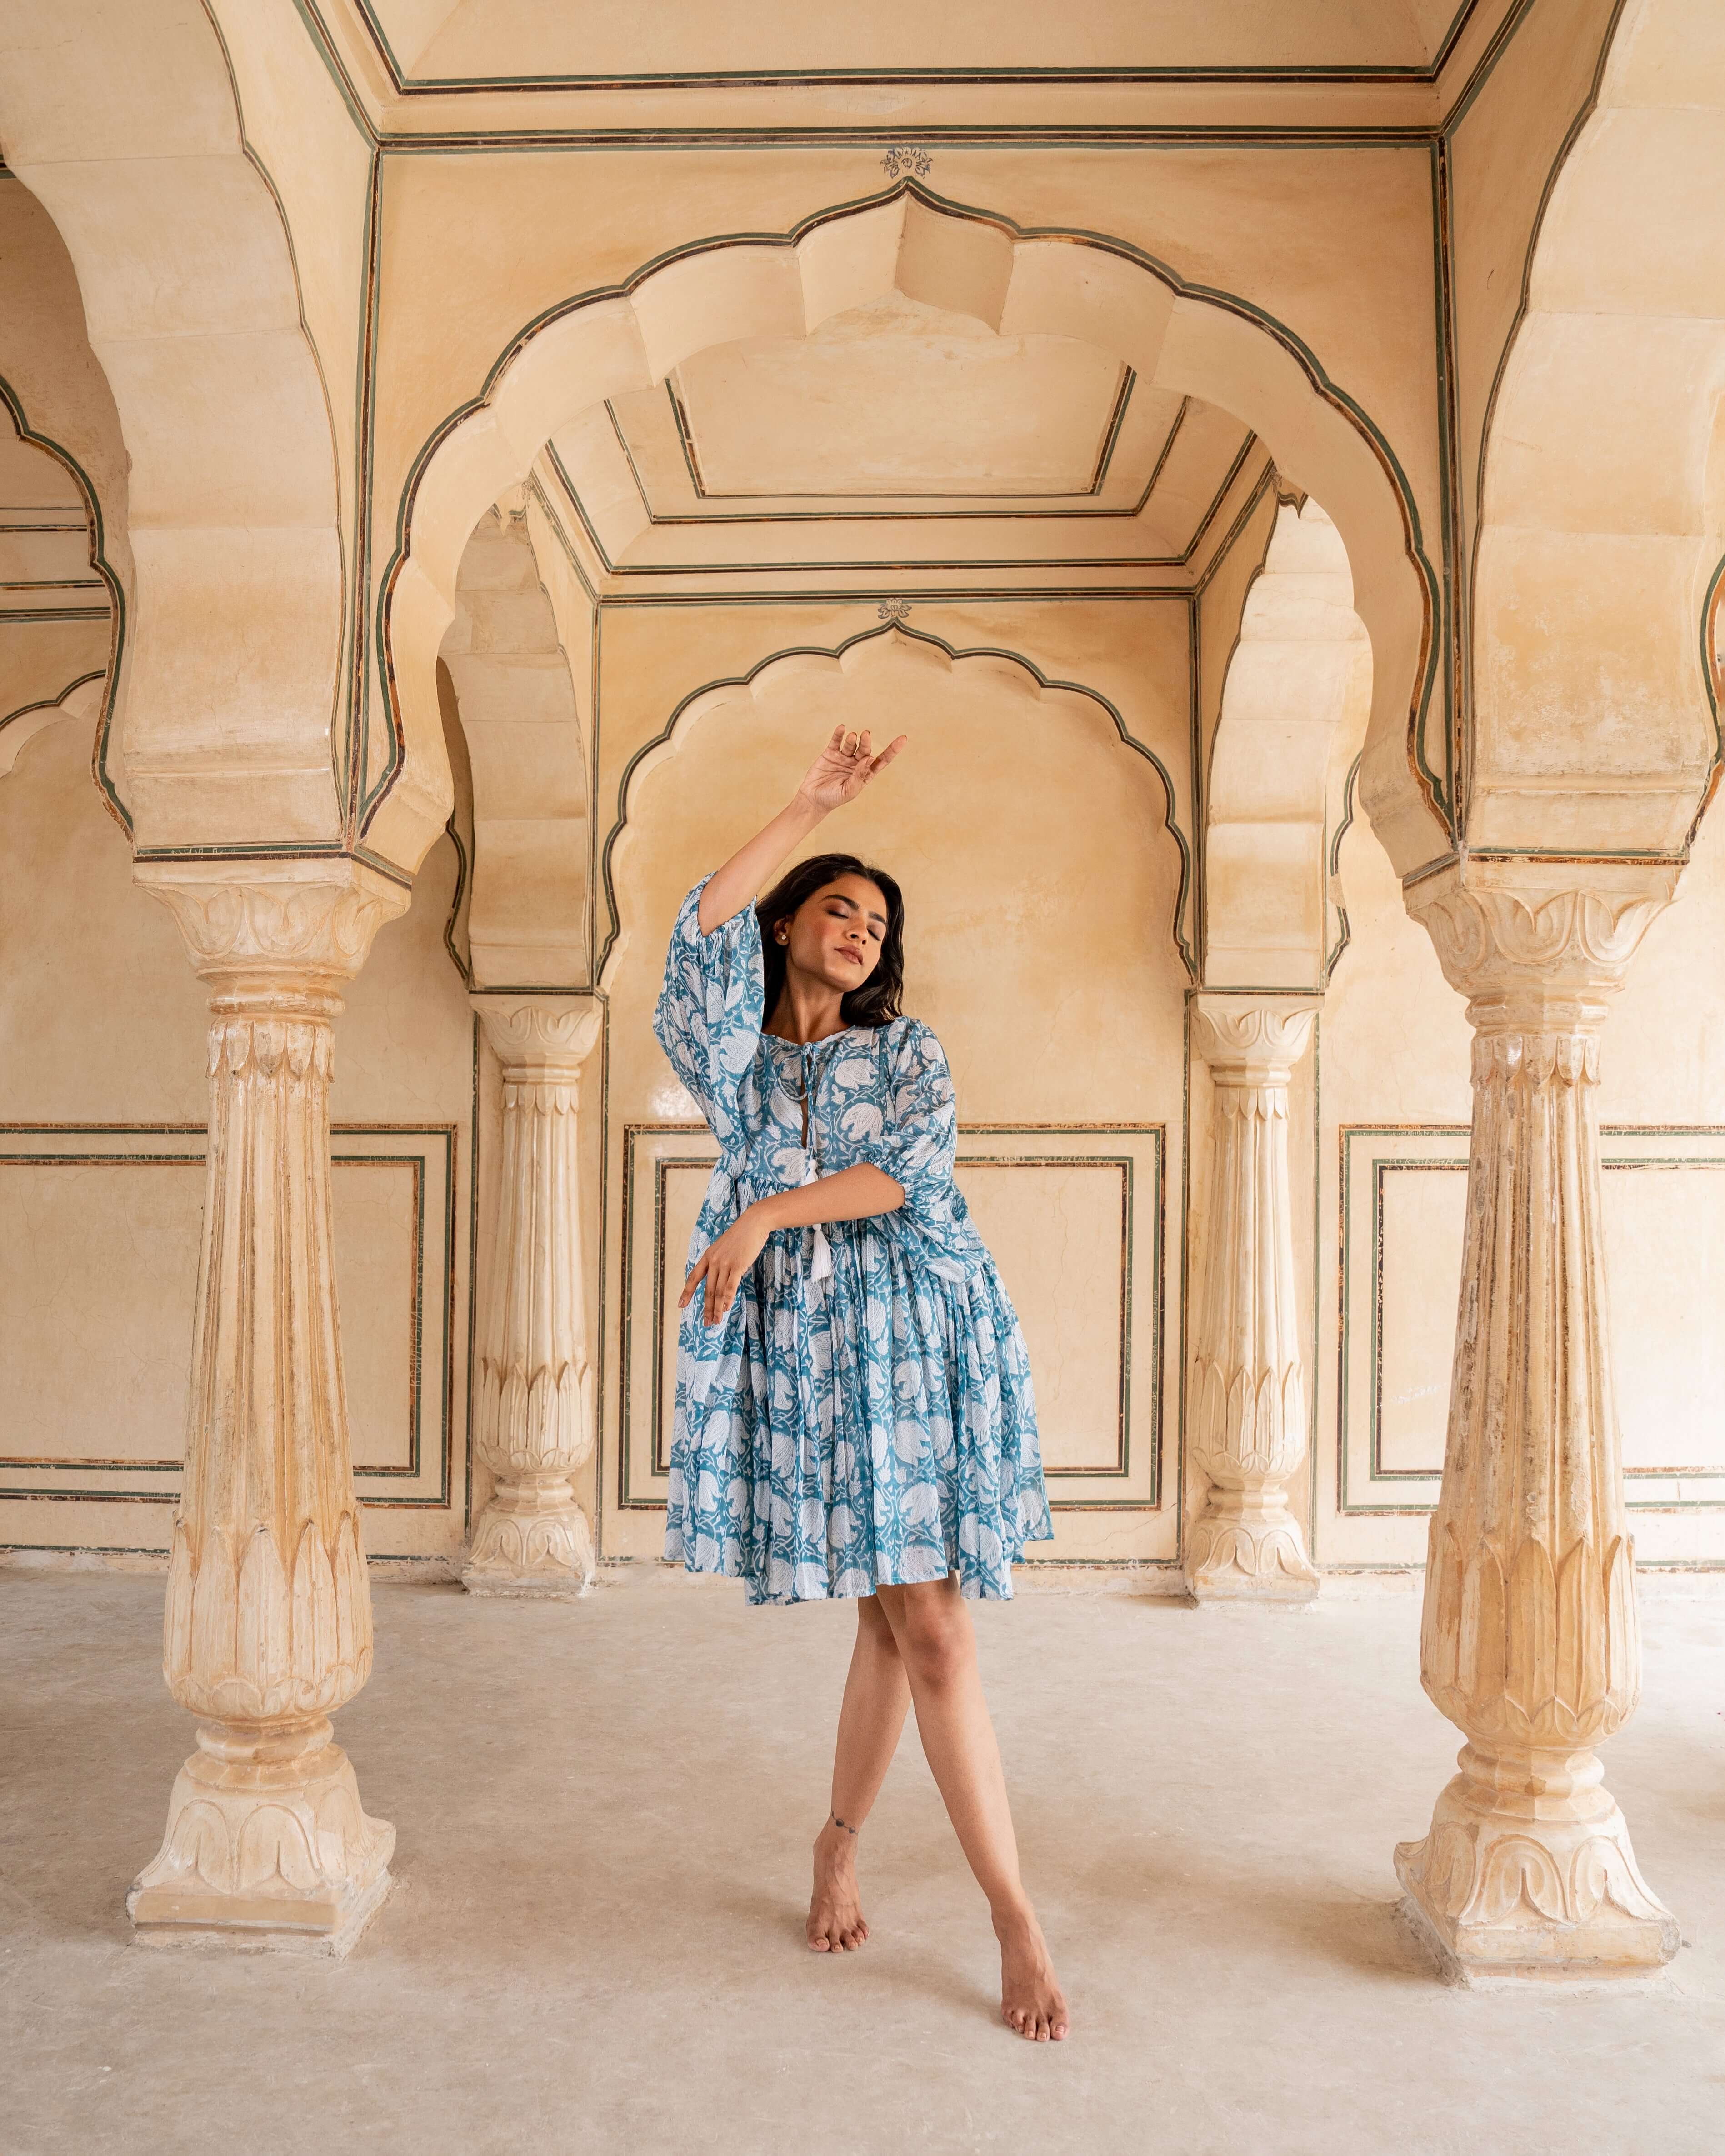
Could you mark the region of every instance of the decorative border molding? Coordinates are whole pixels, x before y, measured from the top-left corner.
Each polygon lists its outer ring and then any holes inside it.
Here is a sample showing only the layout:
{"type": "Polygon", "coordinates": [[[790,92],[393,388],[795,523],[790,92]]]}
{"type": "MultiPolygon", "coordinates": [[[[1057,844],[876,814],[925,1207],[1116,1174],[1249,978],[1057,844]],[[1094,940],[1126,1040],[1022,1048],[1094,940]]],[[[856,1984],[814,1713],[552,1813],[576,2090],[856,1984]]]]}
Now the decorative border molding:
{"type": "MultiPolygon", "coordinates": [[[[452,1502],[454,1419],[456,1237],[459,1204],[457,1126],[356,1123],[331,1126],[331,1167],[403,1167],[412,1176],[413,1287],[409,1347],[408,1455],[406,1466],[356,1466],[355,1480],[367,1511],[449,1509],[452,1502]],[[424,1485],[411,1495],[402,1486],[424,1485]],[[428,1378],[436,1389],[428,1402],[428,1378]]],[[[0,1166],[170,1166],[204,1170],[207,1131],[203,1124],[0,1124],[0,1166]]],[[[0,1502],[72,1502],[171,1505],[177,1502],[181,1459],[49,1460],[0,1455],[0,1502]],[[18,1486],[13,1479],[18,1471],[62,1477],[91,1473],[159,1478],[141,1487],[18,1486]]],[[[45,1547],[18,1542],[0,1532],[0,1548],[45,1547]]]]}

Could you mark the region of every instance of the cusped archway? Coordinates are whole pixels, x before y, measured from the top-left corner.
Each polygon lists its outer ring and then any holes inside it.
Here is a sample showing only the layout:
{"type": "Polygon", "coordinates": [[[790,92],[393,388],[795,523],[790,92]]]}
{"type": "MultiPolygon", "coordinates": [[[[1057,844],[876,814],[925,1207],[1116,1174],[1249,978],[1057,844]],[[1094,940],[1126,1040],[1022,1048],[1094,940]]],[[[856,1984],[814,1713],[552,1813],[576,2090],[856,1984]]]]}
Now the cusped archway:
{"type": "Polygon", "coordinates": [[[399,542],[379,592],[378,643],[395,736],[393,763],[367,817],[368,844],[410,868],[441,825],[448,792],[435,685],[436,654],[454,608],[460,557],[475,523],[507,489],[524,480],[545,442],[601,401],[652,388],[693,353],[748,337],[805,337],[829,318],[893,293],[974,319],[1004,334],[1045,333],[1100,346],[1154,386],[1225,407],[1267,443],[1281,471],[1326,502],[1355,567],[1355,603],[1370,633],[1376,660],[1372,811],[1381,834],[1404,869],[1425,863],[1444,843],[1442,820],[1409,747],[1431,679],[1435,584],[1404,481],[1372,425],[1296,339],[1240,300],[1189,287],[1139,250],[1087,234],[1026,230],[904,182],[880,198],[824,213],[782,237],[691,245],[619,288],[574,300],[527,326],[500,358],[473,403],[448,420],[415,460],[398,518],[399,542]]]}

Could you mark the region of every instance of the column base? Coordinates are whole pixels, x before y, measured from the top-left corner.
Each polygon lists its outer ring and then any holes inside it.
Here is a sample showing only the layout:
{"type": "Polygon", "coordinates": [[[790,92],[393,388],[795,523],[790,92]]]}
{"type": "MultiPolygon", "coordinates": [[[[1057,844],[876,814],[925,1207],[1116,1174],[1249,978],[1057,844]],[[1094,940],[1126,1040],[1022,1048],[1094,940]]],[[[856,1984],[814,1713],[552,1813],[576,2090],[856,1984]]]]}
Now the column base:
{"type": "MultiPolygon", "coordinates": [[[[1678,1924],[1640,1877],[1621,1809],[1596,1782],[1572,1797],[1538,1794],[1537,1767],[1528,1772],[1521,1794],[1502,1789],[1495,1803],[1478,1769],[1467,1773],[1471,1747],[1461,1754],[1464,1769],[1440,1795],[1427,1838],[1397,1846],[1394,1867],[1408,1897],[1408,1917],[1435,1948],[1448,1974],[1456,1979],[1594,1979],[1648,1974],[1671,1960],[1681,1943],[1678,1924]]],[[[1585,1785],[1586,1769],[1572,1779],[1585,1785]]]]}
{"type": "Polygon", "coordinates": [[[1314,1599],[1319,1593],[1320,1578],[1307,1554],[1299,1526],[1284,1509],[1262,1517],[1207,1507],[1194,1524],[1187,1572],[1189,1590],[1197,1601],[1234,1600],[1277,1604],[1302,1604],[1314,1599]]]}
{"type": "Polygon", "coordinates": [[[565,1485],[559,1494],[502,1484],[475,1523],[461,1576],[469,1594],[566,1600],[590,1592],[596,1567],[592,1533],[585,1514],[565,1485]]]}
{"type": "Polygon", "coordinates": [[[140,1943],[284,1948],[341,1957],[349,1951],[388,1895],[394,1827],[364,1815],[352,1768],[324,1720],[312,1726],[264,1730],[208,1722],[199,1728],[199,1749],[182,1765],[172,1794],[163,1847],[132,1886],[126,1905],[140,1943]]]}

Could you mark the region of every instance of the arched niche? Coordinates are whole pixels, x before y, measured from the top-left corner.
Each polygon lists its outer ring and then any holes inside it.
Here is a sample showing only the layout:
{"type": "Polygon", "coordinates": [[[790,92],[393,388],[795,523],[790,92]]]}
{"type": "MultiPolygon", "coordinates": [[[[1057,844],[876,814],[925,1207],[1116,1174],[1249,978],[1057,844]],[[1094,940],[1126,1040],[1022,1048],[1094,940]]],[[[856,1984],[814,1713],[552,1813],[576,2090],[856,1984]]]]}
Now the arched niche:
{"type": "Polygon", "coordinates": [[[610,1004],[614,1101],[664,1109],[667,1074],[648,1026],[673,915],[685,891],[782,806],[834,724],[880,730],[884,712],[911,735],[909,748],[855,804],[828,819],[802,852],[850,851],[877,861],[904,885],[907,914],[906,1006],[936,1026],[951,1053],[968,1120],[1149,1120],[1148,1103],[1179,1104],[1182,997],[1193,976],[1182,946],[1190,863],[1164,768],[1105,700],[1076,685],[1049,680],[1023,657],[996,650],[958,651],[906,626],[888,624],[836,649],[778,654],[744,680],[716,684],[685,700],[663,737],[635,757],[623,786],[623,814],[605,846],[605,877],[619,923],[601,976],[610,1004]]]}
{"type": "Polygon", "coordinates": [[[9,771],[24,742],[62,716],[90,715],[95,739],[116,641],[117,590],[99,556],[89,495],[74,465],[63,454],[29,438],[14,406],[0,393],[0,772],[9,771]]]}
{"type": "Polygon", "coordinates": [[[480,516],[529,471],[543,444],[600,401],[653,387],[692,353],[747,337],[804,337],[831,316],[894,293],[974,318],[1002,334],[1044,333],[1089,341],[1132,366],[1147,383],[1223,405],[1268,443],[1281,470],[1327,504],[1357,567],[1355,599],[1377,655],[1370,808],[1382,836],[1405,869],[1424,864],[1446,843],[1435,798],[1417,772],[1411,744],[1431,678],[1435,584],[1406,486],[1382,438],[1297,341],[1235,298],[1187,289],[1169,270],[1124,244],[1078,233],[1023,232],[1006,220],[942,200],[909,182],[871,201],[824,212],[780,238],[697,244],[649,267],[625,286],[576,299],[528,325],[501,355],[472,403],[450,416],[414,461],[397,521],[401,539],[380,588],[378,639],[397,741],[394,764],[367,815],[367,844],[409,869],[447,814],[447,786],[436,701],[435,659],[454,605],[461,554],[480,516]]]}
{"type": "Polygon", "coordinates": [[[1285,501],[1279,509],[1262,567],[1246,594],[1237,644],[1229,665],[1210,760],[1204,848],[1206,986],[1314,990],[1323,985],[1332,942],[1327,850],[1345,778],[1363,742],[1372,701],[1373,649],[1355,608],[1349,560],[1336,526],[1314,499],[1300,506],[1285,501]]]}
{"type": "Polygon", "coordinates": [[[441,648],[468,753],[472,803],[473,865],[466,926],[473,982],[479,986],[572,986],[588,978],[588,822],[582,720],[569,665],[523,508],[506,502],[483,516],[464,551],[459,574],[456,609],[441,648]]]}
{"type": "Polygon", "coordinates": [[[8,166],[47,209],[74,264],[91,346],[111,388],[130,463],[128,515],[135,603],[118,691],[128,798],[141,847],[339,840],[343,829],[340,711],[346,585],[331,401],[304,319],[300,278],[279,198],[246,141],[228,58],[209,13],[195,0],[119,9],[95,0],[64,0],[48,35],[33,10],[10,10],[0,22],[0,132],[8,166]]]}
{"type": "Polygon", "coordinates": [[[0,778],[12,773],[24,747],[50,726],[69,721],[93,740],[103,711],[106,684],[105,669],[98,668],[77,675],[56,695],[23,704],[0,716],[0,778]]]}
{"type": "Polygon", "coordinates": [[[1596,104],[1556,178],[1530,259],[1525,310],[1496,384],[1481,459],[1481,520],[1475,559],[1466,832],[1471,847],[1568,853],[1679,855],[1717,768],[1717,620],[1725,515],[1725,448],[1719,420],[1725,389],[1725,42],[1716,0],[1629,0],[1605,61],[1596,104]]]}

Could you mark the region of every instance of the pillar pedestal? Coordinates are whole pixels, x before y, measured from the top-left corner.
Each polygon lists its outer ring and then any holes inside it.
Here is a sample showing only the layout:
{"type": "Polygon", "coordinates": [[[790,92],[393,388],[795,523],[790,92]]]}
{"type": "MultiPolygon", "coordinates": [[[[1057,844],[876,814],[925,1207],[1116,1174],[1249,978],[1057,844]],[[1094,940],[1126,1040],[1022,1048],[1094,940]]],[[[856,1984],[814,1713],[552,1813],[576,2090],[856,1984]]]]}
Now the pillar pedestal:
{"type": "Polygon", "coordinates": [[[368,1582],[352,1473],[331,1248],[328,1101],[336,988],[359,969],[378,926],[407,906],[407,891],[357,863],[321,860],[235,863],[218,879],[205,864],[142,864],[138,879],[171,908],[212,995],[207,1184],[182,1498],[174,1525],[164,1626],[164,1676],[176,1699],[200,1717],[197,1748],[175,1780],[162,1847],[127,1897],[137,1938],[155,1943],[296,1946],[343,1953],[388,1893],[393,1828],[364,1814],[352,1765],[333,1740],[329,1716],[363,1686],[372,1660],[368,1582]]]}
{"type": "Polygon", "coordinates": [[[1409,907],[1430,931],[1448,979],[1470,998],[1474,1102],[1462,1280],[1442,1494],[1430,1527],[1420,1655],[1424,1688],[1468,1739],[1423,1841],[1399,1845],[1394,1860],[1414,1920],[1462,1977],[1606,1977],[1656,1969],[1676,1951],[1677,1925],[1640,1875],[1624,1815],[1605,1789],[1594,1747],[1627,1722],[1639,1698],[1640,1662],[1634,1578],[1609,1358],[1596,1105],[1600,1036],[1608,1003],[1649,922],[1672,896],[1672,872],[1625,864],[1596,865],[1585,888],[1532,880],[1529,864],[1466,864],[1413,887],[1409,907]]]}
{"type": "Polygon", "coordinates": [[[496,1480],[492,1496],[474,1527],[462,1582],[475,1594],[566,1598],[589,1589],[595,1568],[592,1530],[570,1480],[592,1454],[595,1440],[595,1374],[588,1357],[579,1203],[579,1081],[582,1066],[598,1037],[603,1010],[592,998],[476,993],[472,999],[503,1072],[503,1144],[497,1213],[479,1357],[475,1449],[496,1480]]]}
{"type": "Polygon", "coordinates": [[[1197,1305],[1190,1401],[1193,1459],[1210,1481],[1204,1503],[1190,1531],[1186,1578],[1194,1598],[1282,1603],[1309,1602],[1319,1582],[1286,1500],[1287,1485],[1307,1450],[1305,1379],[1295,1283],[1287,1144],[1288,1091],[1292,1072],[1311,1040],[1314,1005],[1214,993],[1197,998],[1193,1009],[1194,1044],[1210,1069],[1214,1086],[1214,1134],[1201,1293],[1197,1305]]]}

